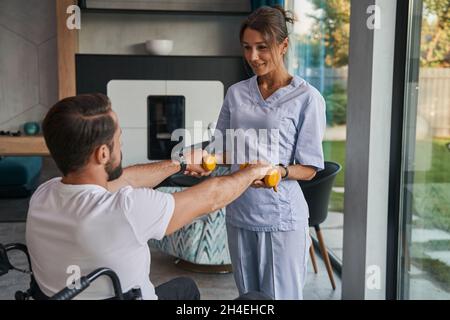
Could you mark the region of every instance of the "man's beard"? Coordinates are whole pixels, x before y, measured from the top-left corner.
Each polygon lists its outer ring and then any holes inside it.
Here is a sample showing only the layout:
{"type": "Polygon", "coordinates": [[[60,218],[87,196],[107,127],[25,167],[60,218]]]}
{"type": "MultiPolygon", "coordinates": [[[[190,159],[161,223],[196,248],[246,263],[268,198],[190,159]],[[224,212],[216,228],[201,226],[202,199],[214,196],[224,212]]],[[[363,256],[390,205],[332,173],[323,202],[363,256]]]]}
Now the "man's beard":
{"type": "Polygon", "coordinates": [[[112,165],[115,160],[116,159],[112,159],[106,164],[105,169],[106,172],[108,176],[108,182],[111,181],[118,179],[122,174],[123,173],[122,162],[122,153],[121,155],[121,159],[119,164],[114,168],[113,169],[112,165]]]}

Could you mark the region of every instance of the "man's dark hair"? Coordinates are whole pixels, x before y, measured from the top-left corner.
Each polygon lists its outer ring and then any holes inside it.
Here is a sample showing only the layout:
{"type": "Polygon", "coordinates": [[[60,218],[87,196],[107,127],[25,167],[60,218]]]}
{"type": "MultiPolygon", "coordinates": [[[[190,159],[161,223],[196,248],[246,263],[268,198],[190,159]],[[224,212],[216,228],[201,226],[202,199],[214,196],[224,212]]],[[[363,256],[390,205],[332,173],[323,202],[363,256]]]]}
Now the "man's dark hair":
{"type": "Polygon", "coordinates": [[[84,94],[66,98],[56,103],[48,112],[43,122],[43,133],[48,148],[59,169],[62,171],[63,175],[76,171],[86,165],[92,152],[98,147],[104,144],[108,146],[111,152],[113,148],[113,138],[116,128],[116,124],[110,113],[112,111],[110,101],[108,97],[99,93],[93,94],[84,94]]]}

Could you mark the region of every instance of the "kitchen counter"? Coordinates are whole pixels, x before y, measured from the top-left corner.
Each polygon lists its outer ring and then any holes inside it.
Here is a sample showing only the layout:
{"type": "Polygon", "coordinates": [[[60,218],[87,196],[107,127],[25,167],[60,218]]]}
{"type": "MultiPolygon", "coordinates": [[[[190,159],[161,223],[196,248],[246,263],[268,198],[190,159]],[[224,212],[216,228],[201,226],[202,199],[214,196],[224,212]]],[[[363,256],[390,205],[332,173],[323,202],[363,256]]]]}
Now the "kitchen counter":
{"type": "Polygon", "coordinates": [[[0,156],[48,156],[50,155],[49,151],[47,147],[43,136],[21,136],[17,137],[5,136],[0,136],[0,156]]]}

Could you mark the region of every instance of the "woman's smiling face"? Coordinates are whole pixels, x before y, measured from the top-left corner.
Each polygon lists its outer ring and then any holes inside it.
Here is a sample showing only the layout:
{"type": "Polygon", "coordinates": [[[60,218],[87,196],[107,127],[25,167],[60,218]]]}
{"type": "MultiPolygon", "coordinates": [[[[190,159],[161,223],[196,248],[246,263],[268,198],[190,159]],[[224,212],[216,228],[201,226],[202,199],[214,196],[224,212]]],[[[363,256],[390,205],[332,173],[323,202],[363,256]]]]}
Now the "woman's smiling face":
{"type": "Polygon", "coordinates": [[[245,59],[257,76],[262,76],[274,70],[283,63],[283,54],[287,45],[287,41],[284,41],[280,44],[276,46],[275,50],[272,49],[263,37],[261,33],[248,27],[244,32],[242,38],[242,45],[245,59]]]}

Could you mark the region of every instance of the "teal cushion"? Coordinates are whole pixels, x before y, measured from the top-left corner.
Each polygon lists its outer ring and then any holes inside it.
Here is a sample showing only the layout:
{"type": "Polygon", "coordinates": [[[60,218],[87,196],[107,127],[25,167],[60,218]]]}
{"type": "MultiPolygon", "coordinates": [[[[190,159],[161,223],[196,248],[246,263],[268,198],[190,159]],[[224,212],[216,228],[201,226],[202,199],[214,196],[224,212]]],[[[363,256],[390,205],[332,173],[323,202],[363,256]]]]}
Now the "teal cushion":
{"type": "Polygon", "coordinates": [[[8,186],[27,185],[32,181],[36,179],[40,172],[42,165],[42,157],[4,157],[0,159],[0,186],[8,186]]]}

